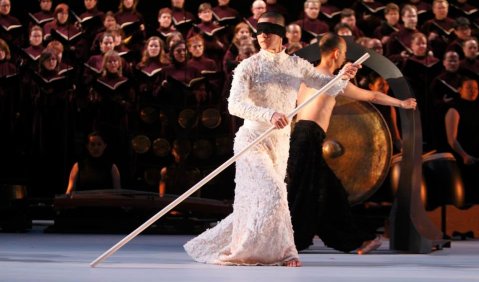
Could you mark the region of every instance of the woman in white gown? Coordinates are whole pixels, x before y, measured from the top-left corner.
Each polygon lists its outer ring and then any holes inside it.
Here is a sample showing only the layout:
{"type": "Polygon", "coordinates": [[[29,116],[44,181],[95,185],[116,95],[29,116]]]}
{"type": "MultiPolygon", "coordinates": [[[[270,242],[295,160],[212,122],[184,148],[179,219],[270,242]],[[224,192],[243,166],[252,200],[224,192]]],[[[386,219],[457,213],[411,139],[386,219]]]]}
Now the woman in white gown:
{"type": "MultiPolygon", "coordinates": [[[[259,18],[257,38],[262,50],[239,64],[235,70],[229,100],[229,110],[231,114],[245,119],[244,125],[237,132],[234,145],[235,154],[239,152],[253,141],[273,124],[277,129],[269,137],[247,152],[236,162],[235,197],[232,213],[215,226],[185,244],[185,249],[192,258],[199,262],[228,265],[277,265],[300,266],[298,253],[295,247],[286,191],[285,178],[289,146],[290,127],[285,114],[291,112],[295,107],[297,95],[301,82],[319,89],[333,78],[319,74],[310,63],[296,56],[288,56],[282,48],[282,36],[284,32],[284,20],[280,14],[268,12],[259,18]]],[[[346,67],[347,73],[345,80],[341,80],[328,91],[327,95],[337,95],[346,85],[349,77],[354,76],[358,66],[350,65],[346,67]]]]}

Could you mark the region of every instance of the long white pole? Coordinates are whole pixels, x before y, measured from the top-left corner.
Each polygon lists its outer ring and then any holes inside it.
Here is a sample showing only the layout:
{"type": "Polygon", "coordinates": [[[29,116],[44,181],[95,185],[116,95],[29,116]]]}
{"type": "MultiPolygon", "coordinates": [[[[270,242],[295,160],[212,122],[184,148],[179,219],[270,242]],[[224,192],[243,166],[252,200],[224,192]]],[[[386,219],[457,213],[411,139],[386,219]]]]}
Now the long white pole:
{"type": "MultiPolygon", "coordinates": [[[[221,172],[238,159],[242,155],[252,147],[256,145],[268,136],[276,127],[272,126],[250,144],[237,154],[229,159],[219,167],[213,171],[195,185],[185,192],[140,226],[89,264],[93,268],[110,256],[135,237],[175,207],[221,172]]],[[[342,79],[341,72],[313,95],[300,105],[288,115],[288,120],[295,116],[298,112],[319,95],[328,90],[340,79],[342,79]]],[[[360,64],[369,58],[370,54],[366,53],[358,59],[354,64],[360,64]]]]}

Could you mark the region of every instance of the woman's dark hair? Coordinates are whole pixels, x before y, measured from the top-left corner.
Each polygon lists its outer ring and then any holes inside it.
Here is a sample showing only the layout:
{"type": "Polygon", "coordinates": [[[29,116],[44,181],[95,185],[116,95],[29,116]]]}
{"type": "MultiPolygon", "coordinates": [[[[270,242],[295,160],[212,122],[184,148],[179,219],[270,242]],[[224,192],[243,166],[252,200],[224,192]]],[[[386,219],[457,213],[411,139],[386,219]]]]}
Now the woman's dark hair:
{"type": "MultiPolygon", "coordinates": [[[[186,48],[186,44],[185,41],[181,40],[183,41],[178,41],[176,42],[171,46],[169,54],[171,62],[175,63],[177,62],[175,58],[174,57],[174,51],[179,45],[184,44],[186,49],[185,51],[187,55],[187,56],[186,60],[189,58],[188,57],[188,52],[186,48]]],[[[186,62],[185,60],[185,64],[186,62]]]]}

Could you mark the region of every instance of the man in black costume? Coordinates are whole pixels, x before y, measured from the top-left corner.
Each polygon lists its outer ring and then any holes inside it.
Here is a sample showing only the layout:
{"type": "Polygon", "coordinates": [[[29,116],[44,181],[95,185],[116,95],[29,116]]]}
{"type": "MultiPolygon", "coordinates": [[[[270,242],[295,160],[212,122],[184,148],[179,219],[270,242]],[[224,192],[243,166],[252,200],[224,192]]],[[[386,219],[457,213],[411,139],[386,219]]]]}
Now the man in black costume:
{"type": "MultiPolygon", "coordinates": [[[[360,254],[369,252],[381,246],[381,238],[361,231],[354,223],[347,198],[347,193],[339,180],[331,169],[327,165],[322,155],[322,146],[335,103],[335,97],[320,95],[303,109],[298,115],[296,124],[292,134],[287,174],[288,198],[292,219],[296,248],[300,250],[305,249],[312,245],[313,237],[317,234],[327,246],[346,253],[355,250],[360,254]]],[[[321,64],[316,67],[317,71],[327,75],[333,75],[334,71],[342,66],[346,58],[346,43],[344,39],[332,33],[328,33],[320,39],[321,64]]],[[[411,98],[402,101],[379,92],[361,89],[350,83],[340,94],[355,99],[408,109],[413,109],[417,106],[415,99],[411,98]]],[[[298,104],[303,102],[317,91],[302,85],[298,95],[298,104]]]]}

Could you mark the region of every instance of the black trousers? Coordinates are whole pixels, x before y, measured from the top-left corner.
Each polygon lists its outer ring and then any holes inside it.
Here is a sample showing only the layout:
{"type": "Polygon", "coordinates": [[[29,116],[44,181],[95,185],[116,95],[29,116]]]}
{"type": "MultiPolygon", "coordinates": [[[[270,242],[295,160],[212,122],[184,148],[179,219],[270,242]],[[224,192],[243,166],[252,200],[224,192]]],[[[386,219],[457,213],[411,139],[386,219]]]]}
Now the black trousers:
{"type": "Polygon", "coordinates": [[[312,243],[314,236],[318,235],[327,246],[343,252],[349,252],[360,247],[364,241],[374,239],[376,234],[363,231],[354,223],[347,197],[347,193],[340,181],[324,160],[322,153],[322,147],[326,134],[315,122],[302,120],[297,122],[291,137],[291,142],[287,173],[288,198],[292,219],[296,247],[300,250],[308,248],[312,243]]]}

